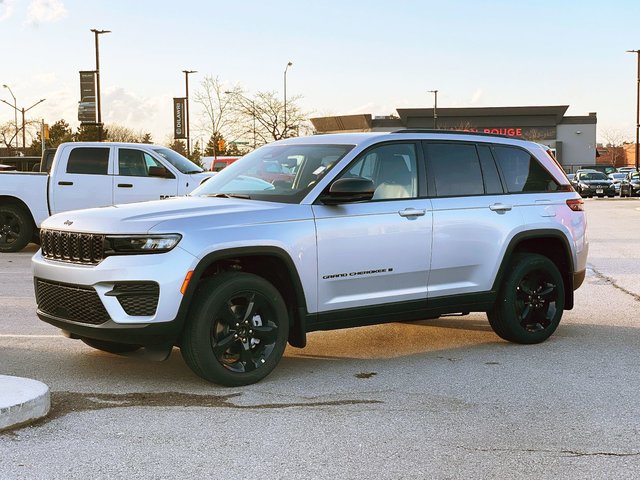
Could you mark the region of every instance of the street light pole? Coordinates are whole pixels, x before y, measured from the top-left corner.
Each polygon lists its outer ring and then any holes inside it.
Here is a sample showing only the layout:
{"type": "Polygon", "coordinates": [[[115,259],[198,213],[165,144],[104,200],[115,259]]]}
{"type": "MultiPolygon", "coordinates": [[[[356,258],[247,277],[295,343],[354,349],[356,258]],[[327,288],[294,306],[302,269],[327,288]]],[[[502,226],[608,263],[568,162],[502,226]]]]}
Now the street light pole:
{"type": "Polygon", "coordinates": [[[635,167],[637,171],[640,166],[639,158],[640,140],[640,50],[627,50],[628,53],[637,53],[637,74],[636,103],[636,130],[635,153],[635,167]]]}
{"type": "Polygon", "coordinates": [[[287,71],[289,67],[293,65],[293,63],[289,61],[286,66],[284,73],[284,126],[282,136],[284,138],[286,134],[287,130],[287,75],[287,71]]]}
{"type": "Polygon", "coordinates": [[[183,70],[183,73],[185,73],[186,100],[186,136],[187,156],[190,157],[190,138],[189,115],[190,111],[189,104],[189,89],[188,87],[189,83],[188,79],[188,75],[193,73],[197,73],[197,71],[183,70]]]}
{"type": "Polygon", "coordinates": [[[16,98],[11,89],[8,85],[4,84],[3,87],[9,90],[10,93],[13,98],[14,102],[13,108],[15,109],[14,114],[15,132],[16,146],[16,150],[18,147],[18,135],[19,131],[18,129],[17,110],[18,112],[17,106],[17,102],[16,98]]]}
{"type": "Polygon", "coordinates": [[[434,129],[436,129],[438,128],[437,123],[437,98],[438,90],[430,90],[427,92],[432,93],[434,93],[434,129]]]}
{"type": "Polygon", "coordinates": [[[102,127],[101,107],[100,80],[99,53],[99,34],[112,33],[108,30],[103,30],[91,29],[95,36],[95,43],[96,65],[96,95],[97,115],[98,141],[102,141],[103,125],[102,127]]]}
{"type": "Polygon", "coordinates": [[[27,148],[26,147],[26,138],[25,129],[26,131],[25,125],[26,127],[25,120],[25,113],[33,108],[39,104],[45,101],[45,99],[41,99],[30,107],[21,109],[22,117],[22,141],[23,149],[27,148]]]}

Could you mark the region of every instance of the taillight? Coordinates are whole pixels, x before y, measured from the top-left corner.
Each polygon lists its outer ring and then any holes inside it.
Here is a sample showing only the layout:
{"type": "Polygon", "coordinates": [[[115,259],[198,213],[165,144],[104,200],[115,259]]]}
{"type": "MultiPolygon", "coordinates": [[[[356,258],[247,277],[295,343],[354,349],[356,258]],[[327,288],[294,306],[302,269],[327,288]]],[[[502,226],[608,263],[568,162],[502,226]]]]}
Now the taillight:
{"type": "Polygon", "coordinates": [[[566,202],[569,208],[573,211],[583,211],[584,209],[583,204],[584,206],[584,201],[581,199],[567,199],[566,202]]]}

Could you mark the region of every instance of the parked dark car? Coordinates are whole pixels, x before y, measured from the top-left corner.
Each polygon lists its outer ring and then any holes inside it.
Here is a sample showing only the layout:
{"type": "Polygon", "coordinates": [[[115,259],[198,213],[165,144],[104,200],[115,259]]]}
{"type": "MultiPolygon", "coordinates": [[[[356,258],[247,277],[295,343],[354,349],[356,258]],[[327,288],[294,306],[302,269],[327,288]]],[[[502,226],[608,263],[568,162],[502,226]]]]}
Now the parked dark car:
{"type": "Polygon", "coordinates": [[[632,171],[626,174],[626,176],[620,184],[620,197],[627,197],[636,196],[640,195],[640,172],[632,171]]]}
{"type": "Polygon", "coordinates": [[[605,173],[594,171],[578,171],[572,183],[573,183],[575,189],[582,197],[587,198],[595,196],[602,197],[606,196],[610,197],[614,197],[616,193],[613,183],[607,176],[605,173]]]}

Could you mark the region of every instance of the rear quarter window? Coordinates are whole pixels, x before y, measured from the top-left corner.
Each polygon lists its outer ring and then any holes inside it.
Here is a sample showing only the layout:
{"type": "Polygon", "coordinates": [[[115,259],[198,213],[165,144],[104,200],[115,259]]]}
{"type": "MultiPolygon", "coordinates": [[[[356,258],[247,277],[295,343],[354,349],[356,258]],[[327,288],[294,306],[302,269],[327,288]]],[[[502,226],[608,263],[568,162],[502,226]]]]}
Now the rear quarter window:
{"type": "Polygon", "coordinates": [[[538,160],[525,150],[515,147],[498,145],[494,145],[493,149],[495,158],[502,173],[508,193],[541,192],[548,192],[558,190],[559,185],[547,170],[540,164],[538,160]]]}

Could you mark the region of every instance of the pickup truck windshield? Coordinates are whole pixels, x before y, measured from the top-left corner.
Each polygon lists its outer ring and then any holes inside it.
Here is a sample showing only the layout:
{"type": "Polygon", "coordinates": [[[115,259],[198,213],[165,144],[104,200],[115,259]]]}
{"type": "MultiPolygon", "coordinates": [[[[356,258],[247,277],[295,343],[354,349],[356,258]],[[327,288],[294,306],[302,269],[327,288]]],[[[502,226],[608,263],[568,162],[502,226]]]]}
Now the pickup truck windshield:
{"type": "Polygon", "coordinates": [[[267,145],[256,150],[230,165],[192,192],[192,196],[232,196],[286,203],[299,203],[320,179],[330,171],[332,167],[352,149],[354,145],[321,145],[299,144],[297,145],[267,145]]]}
{"type": "Polygon", "coordinates": [[[183,174],[191,174],[203,172],[203,169],[199,167],[186,158],[174,151],[170,149],[166,148],[155,148],[154,151],[165,159],[175,167],[183,174]]]}

